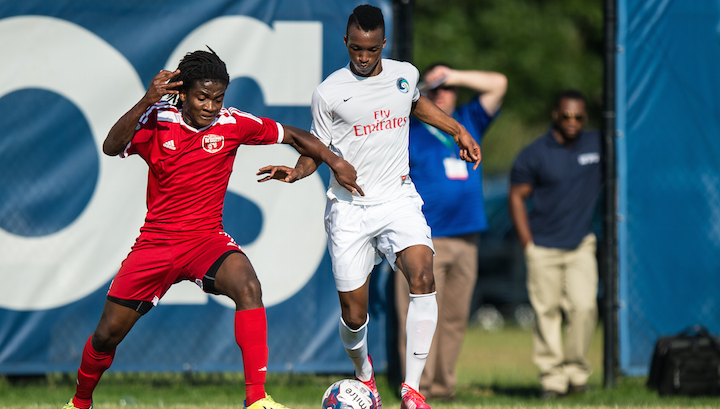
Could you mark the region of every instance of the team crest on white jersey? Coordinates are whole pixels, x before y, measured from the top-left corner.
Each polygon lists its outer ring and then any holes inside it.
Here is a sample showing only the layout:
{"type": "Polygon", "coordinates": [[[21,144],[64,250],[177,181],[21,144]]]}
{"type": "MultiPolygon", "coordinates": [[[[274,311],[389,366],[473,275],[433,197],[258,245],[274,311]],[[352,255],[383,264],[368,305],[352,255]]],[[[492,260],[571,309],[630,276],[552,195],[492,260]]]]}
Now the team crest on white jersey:
{"type": "Polygon", "coordinates": [[[409,91],[409,85],[407,80],[403,78],[399,78],[397,81],[397,86],[400,91],[404,93],[408,93],[409,91]]]}
{"type": "Polygon", "coordinates": [[[203,149],[207,152],[212,154],[217,152],[223,149],[224,145],[224,136],[212,134],[208,134],[203,137],[202,142],[203,149]]]}

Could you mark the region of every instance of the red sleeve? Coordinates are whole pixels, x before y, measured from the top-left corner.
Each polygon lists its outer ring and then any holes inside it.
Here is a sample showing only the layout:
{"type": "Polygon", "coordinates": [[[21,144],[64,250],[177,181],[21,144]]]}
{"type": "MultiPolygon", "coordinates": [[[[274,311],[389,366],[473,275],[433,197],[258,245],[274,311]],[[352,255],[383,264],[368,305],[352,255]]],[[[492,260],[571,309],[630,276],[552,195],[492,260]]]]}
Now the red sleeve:
{"type": "Polygon", "coordinates": [[[240,143],[247,145],[268,145],[282,142],[283,134],[283,129],[281,125],[272,119],[266,118],[260,118],[248,113],[240,111],[234,108],[228,109],[236,119],[240,138],[240,143]]]}
{"type": "Polygon", "coordinates": [[[156,133],[157,127],[157,111],[158,105],[153,105],[146,111],[140,119],[136,127],[136,132],[131,141],[121,155],[123,157],[127,157],[133,154],[141,154],[143,146],[147,146],[149,141],[151,140],[156,133]]]}

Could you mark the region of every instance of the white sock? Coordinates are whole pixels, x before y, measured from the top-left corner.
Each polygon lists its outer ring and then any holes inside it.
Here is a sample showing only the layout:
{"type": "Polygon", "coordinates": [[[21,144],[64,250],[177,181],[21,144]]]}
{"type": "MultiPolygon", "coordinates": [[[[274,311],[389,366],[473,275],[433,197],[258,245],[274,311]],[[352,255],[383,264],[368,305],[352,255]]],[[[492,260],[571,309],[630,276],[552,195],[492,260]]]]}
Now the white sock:
{"type": "Polygon", "coordinates": [[[406,372],[405,383],[409,386],[418,391],[421,377],[432,342],[433,337],[436,329],[438,318],[438,310],[436,296],[436,292],[428,294],[410,294],[410,300],[406,322],[406,372]]]}
{"type": "Polygon", "coordinates": [[[367,327],[369,320],[369,314],[364,324],[359,329],[355,330],[348,327],[342,318],[340,318],[339,330],[341,339],[347,354],[352,361],[357,378],[363,381],[369,381],[372,377],[372,366],[368,358],[367,333],[367,327]]]}

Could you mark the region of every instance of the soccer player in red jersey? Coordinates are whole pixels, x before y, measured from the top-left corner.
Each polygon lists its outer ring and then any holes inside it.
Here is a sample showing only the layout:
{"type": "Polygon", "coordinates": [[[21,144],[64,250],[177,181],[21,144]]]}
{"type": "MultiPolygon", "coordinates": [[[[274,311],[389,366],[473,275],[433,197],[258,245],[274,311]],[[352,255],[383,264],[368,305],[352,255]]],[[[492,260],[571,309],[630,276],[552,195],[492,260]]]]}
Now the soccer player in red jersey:
{"type": "Polygon", "coordinates": [[[147,214],[141,233],[111,284],[99,323],[85,345],[78,373],[76,393],[63,409],[83,409],[92,407],[92,394],[101,376],[111,365],[117,346],[139,318],[150,310],[176,281],[191,280],[208,293],[226,295],[236,303],[235,338],[242,352],[246,388],[245,406],[250,409],[285,409],[283,405],[274,402],[264,389],[268,358],[266,313],[261,298],[261,285],[249,260],[230,236],[223,231],[222,219],[223,203],[237,150],[240,145],[290,144],[300,153],[326,163],[349,191],[358,191],[355,169],[306,131],[245,113],[233,108],[223,108],[223,99],[230,80],[224,62],[212,50],[187,53],[174,72],[163,70],[153,78],[144,97],[115,123],[104,142],[103,151],[108,155],[126,157],[133,154],[139,154],[149,166],[147,193],[147,214]]]}

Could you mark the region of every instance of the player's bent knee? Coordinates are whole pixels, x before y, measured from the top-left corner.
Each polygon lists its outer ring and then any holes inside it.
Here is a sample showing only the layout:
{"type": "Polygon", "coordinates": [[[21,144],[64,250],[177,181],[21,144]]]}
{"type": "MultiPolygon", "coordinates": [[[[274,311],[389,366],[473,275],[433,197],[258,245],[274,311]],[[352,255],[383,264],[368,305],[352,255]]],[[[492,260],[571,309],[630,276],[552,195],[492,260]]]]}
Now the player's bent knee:
{"type": "Polygon", "coordinates": [[[120,342],[124,337],[125,334],[112,333],[101,329],[97,329],[94,333],[91,341],[93,348],[99,352],[107,352],[113,350],[120,342]]]}
{"type": "Polygon", "coordinates": [[[234,282],[227,291],[223,291],[223,293],[232,299],[235,303],[238,310],[244,310],[262,307],[262,292],[260,282],[256,279],[252,280],[243,280],[238,282],[234,282]]]}
{"type": "Polygon", "coordinates": [[[362,327],[366,323],[367,319],[367,312],[363,312],[362,314],[354,314],[347,317],[347,318],[343,316],[343,320],[346,326],[352,330],[356,330],[362,327]]]}
{"type": "Polygon", "coordinates": [[[430,293],[434,291],[434,278],[432,272],[425,272],[415,277],[411,277],[409,280],[410,293],[415,294],[426,294],[430,293]]]}
{"type": "Polygon", "coordinates": [[[240,298],[253,299],[257,299],[261,298],[262,294],[262,290],[261,285],[258,278],[244,280],[236,290],[236,292],[240,294],[240,298]]]}

